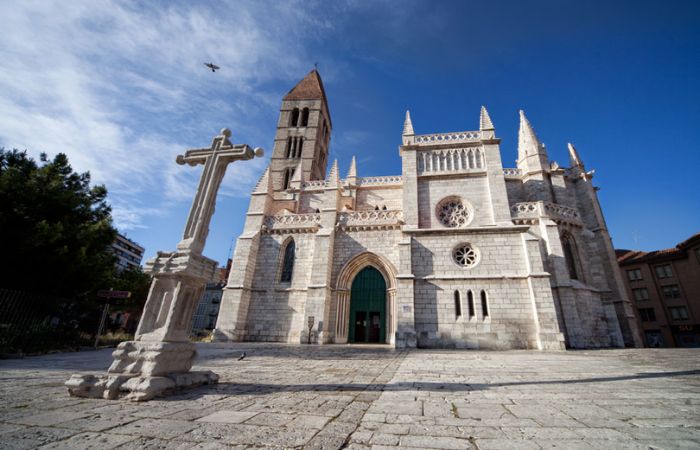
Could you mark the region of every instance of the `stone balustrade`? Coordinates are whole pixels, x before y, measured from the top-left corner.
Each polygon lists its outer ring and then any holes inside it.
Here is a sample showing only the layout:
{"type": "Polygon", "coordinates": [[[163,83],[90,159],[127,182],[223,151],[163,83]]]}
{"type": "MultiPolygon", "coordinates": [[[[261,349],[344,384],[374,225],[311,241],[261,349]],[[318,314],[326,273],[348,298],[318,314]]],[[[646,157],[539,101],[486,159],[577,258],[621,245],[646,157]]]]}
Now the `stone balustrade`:
{"type": "Polygon", "coordinates": [[[302,184],[302,188],[309,190],[311,189],[318,188],[323,188],[327,185],[325,180],[314,180],[312,181],[307,181],[303,183],[302,184]]]}
{"type": "Polygon", "coordinates": [[[400,227],[403,223],[403,212],[400,210],[371,210],[367,211],[363,211],[343,212],[338,215],[338,219],[337,226],[343,229],[361,230],[374,229],[392,229],[400,227]]]}
{"type": "Polygon", "coordinates": [[[459,132],[443,133],[421,135],[415,135],[415,143],[419,145],[435,145],[457,143],[478,141],[481,137],[481,133],[478,131],[463,131],[459,132]]]}
{"type": "Polygon", "coordinates": [[[523,175],[522,174],[521,170],[517,168],[503,168],[503,173],[505,177],[512,177],[519,178],[523,175]]]}
{"type": "Polygon", "coordinates": [[[357,185],[366,186],[396,185],[402,184],[402,176],[376,176],[374,177],[365,177],[357,179],[357,185]]]}
{"type": "Polygon", "coordinates": [[[527,224],[534,223],[542,217],[549,218],[559,223],[566,223],[574,225],[581,226],[582,224],[580,216],[576,209],[553,203],[540,201],[538,202],[527,202],[517,203],[511,206],[511,216],[516,223],[522,223],[527,224]]]}
{"type": "Polygon", "coordinates": [[[269,216],[265,217],[263,228],[267,233],[282,232],[314,232],[320,228],[321,215],[317,213],[313,213],[311,214],[289,214],[269,216]]]}

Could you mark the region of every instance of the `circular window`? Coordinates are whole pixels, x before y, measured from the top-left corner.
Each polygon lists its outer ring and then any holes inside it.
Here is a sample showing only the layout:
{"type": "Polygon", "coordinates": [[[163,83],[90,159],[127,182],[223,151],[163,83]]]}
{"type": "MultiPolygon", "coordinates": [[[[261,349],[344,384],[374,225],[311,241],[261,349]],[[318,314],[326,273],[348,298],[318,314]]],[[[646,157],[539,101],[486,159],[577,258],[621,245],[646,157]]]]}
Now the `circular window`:
{"type": "Polygon", "coordinates": [[[472,217],[471,210],[459,197],[450,197],[443,199],[437,206],[436,213],[439,220],[445,227],[452,228],[465,227],[470,222],[472,217]]]}
{"type": "Polygon", "coordinates": [[[456,264],[462,267],[468,268],[473,267],[479,262],[479,252],[471,244],[465,243],[457,246],[453,249],[452,256],[456,264]]]}

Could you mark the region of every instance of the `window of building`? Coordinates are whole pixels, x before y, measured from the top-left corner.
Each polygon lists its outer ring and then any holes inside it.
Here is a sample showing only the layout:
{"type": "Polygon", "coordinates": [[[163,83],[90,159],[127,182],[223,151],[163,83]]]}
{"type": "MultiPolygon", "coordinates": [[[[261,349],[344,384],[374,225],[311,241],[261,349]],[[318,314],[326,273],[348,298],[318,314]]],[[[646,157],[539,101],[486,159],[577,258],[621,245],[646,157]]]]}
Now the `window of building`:
{"type": "Polygon", "coordinates": [[[294,168],[289,168],[284,171],[283,189],[286,189],[285,190],[289,188],[291,180],[293,177],[295,170],[294,168]]]}
{"type": "Polygon", "coordinates": [[[286,147],[286,158],[290,158],[292,153],[291,154],[292,148],[292,137],[288,137],[286,147]]]}
{"type": "Polygon", "coordinates": [[[651,322],[656,321],[655,312],[656,311],[652,308],[639,308],[638,311],[642,322],[651,322]]]}
{"type": "Polygon", "coordinates": [[[467,294],[468,302],[468,307],[469,317],[472,318],[475,316],[475,309],[473,292],[470,289],[467,294]]]}
{"type": "Polygon", "coordinates": [[[303,146],[304,142],[304,138],[299,136],[298,141],[296,148],[295,156],[296,158],[300,158],[302,155],[303,146]]]}
{"type": "Polygon", "coordinates": [[[300,112],[298,108],[294,108],[291,113],[290,126],[296,127],[298,125],[299,117],[300,112]]]}
{"type": "Polygon", "coordinates": [[[649,298],[648,290],[645,288],[635,288],[637,289],[632,289],[633,294],[636,301],[641,301],[648,300],[649,298]]]}
{"type": "Polygon", "coordinates": [[[640,269],[630,269],[632,270],[627,270],[627,274],[629,282],[630,281],[634,281],[643,280],[642,276],[641,271],[640,269]]]}
{"type": "Polygon", "coordinates": [[[645,330],[645,337],[647,346],[651,348],[655,348],[664,347],[664,343],[662,333],[658,330],[645,330]]]}
{"type": "Polygon", "coordinates": [[[687,310],[684,306],[679,306],[681,307],[673,307],[669,308],[669,311],[673,320],[686,320],[688,319],[688,315],[687,310]]]}
{"type": "Polygon", "coordinates": [[[473,267],[478,264],[480,258],[480,254],[478,250],[469,243],[462,243],[455,247],[452,252],[452,256],[455,263],[461,267],[469,268],[473,267]]]}
{"type": "Polygon", "coordinates": [[[295,256],[295,241],[291,238],[284,249],[284,256],[282,264],[282,269],[280,278],[280,282],[291,282],[292,277],[293,273],[293,269],[295,256]]]}
{"type": "Polygon", "coordinates": [[[562,242],[563,250],[570,278],[577,280],[579,279],[577,271],[577,263],[576,252],[574,251],[574,247],[572,243],[573,238],[570,235],[566,234],[562,236],[562,242]]]}
{"type": "Polygon", "coordinates": [[[460,293],[457,289],[456,291],[455,289],[454,294],[455,315],[457,319],[461,317],[462,313],[461,308],[462,307],[461,302],[461,298],[460,293]]]}
{"type": "Polygon", "coordinates": [[[481,304],[483,317],[485,318],[489,316],[488,304],[487,300],[487,296],[486,291],[482,290],[480,295],[481,299],[481,304]]]}
{"type": "Polygon", "coordinates": [[[441,224],[448,228],[465,227],[472,220],[473,215],[471,207],[463,202],[461,198],[454,196],[443,199],[439,202],[436,208],[436,215],[441,224]]]}
{"type": "Polygon", "coordinates": [[[306,127],[308,125],[309,113],[309,108],[303,108],[301,118],[301,125],[302,127],[306,127]]]}
{"type": "Polygon", "coordinates": [[[673,276],[673,274],[672,269],[670,264],[664,264],[666,265],[656,266],[655,269],[658,278],[662,279],[665,278],[669,278],[673,276]]]}
{"type": "Polygon", "coordinates": [[[666,286],[663,286],[662,289],[663,295],[665,299],[674,299],[679,298],[681,297],[681,293],[678,285],[670,285],[666,286]]]}

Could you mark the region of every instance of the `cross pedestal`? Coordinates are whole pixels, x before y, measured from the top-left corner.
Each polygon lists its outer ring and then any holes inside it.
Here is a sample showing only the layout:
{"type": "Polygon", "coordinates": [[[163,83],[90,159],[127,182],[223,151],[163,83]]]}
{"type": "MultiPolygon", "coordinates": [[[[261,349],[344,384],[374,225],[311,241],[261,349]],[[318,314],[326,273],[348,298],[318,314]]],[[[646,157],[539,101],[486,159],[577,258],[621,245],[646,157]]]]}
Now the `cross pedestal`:
{"type": "Polygon", "coordinates": [[[195,345],[189,341],[192,316],[207,283],[213,279],[217,269],[217,262],[202,255],[215,205],[216,196],[228,164],[238,160],[247,160],[263,156],[263,150],[259,148],[254,150],[246,144],[230,144],[230,130],[224,129],[213,140],[210,148],[189,150],[183,155],[177,155],[177,164],[205,165],[185,228],[182,239],[174,252],[157,252],[157,256],[145,262],[145,270],[153,274],[153,279],[134,340],[122,342],[113,353],[114,360],[105,376],[74,375],[65,383],[71,395],[85,397],[100,397],[108,399],[124,398],[139,401],[147,400],[177,388],[218,382],[218,376],[212,372],[190,372],[196,353],[195,345]]]}

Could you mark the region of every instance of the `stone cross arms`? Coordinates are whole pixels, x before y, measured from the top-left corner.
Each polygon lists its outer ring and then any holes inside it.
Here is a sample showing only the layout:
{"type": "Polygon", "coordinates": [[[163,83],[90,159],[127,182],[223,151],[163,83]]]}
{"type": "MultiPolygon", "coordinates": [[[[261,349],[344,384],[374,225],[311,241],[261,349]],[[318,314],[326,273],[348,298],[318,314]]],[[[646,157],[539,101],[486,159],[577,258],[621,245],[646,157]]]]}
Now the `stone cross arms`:
{"type": "Polygon", "coordinates": [[[182,241],[177,245],[178,250],[201,254],[208,234],[211,218],[214,212],[216,197],[228,164],[238,160],[247,160],[263,156],[263,148],[253,149],[246,144],[232,144],[230,141],[231,131],[225,128],[214,138],[210,148],[188,150],[184,155],[178,155],[175,161],[179,164],[186,164],[193,166],[200,164],[205,164],[199,184],[186,224],[182,241]]]}

